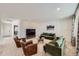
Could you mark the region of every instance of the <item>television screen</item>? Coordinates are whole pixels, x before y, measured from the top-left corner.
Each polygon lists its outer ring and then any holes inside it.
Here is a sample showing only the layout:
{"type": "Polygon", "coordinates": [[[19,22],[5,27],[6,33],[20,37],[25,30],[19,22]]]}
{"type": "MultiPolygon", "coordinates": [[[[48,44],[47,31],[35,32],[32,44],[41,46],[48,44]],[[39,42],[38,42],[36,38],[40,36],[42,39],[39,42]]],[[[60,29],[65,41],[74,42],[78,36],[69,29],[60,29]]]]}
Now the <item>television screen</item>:
{"type": "Polygon", "coordinates": [[[26,35],[35,35],[35,29],[26,29],[26,35]]]}

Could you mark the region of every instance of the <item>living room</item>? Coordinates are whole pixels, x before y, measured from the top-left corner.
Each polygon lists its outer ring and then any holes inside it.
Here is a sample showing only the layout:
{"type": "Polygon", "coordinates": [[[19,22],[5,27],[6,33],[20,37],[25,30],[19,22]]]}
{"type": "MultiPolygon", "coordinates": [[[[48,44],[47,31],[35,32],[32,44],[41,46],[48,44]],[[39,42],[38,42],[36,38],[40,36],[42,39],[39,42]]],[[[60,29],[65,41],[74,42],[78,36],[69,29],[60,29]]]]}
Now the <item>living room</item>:
{"type": "MultiPolygon", "coordinates": [[[[44,40],[43,41],[42,43],[40,39],[40,43],[39,40],[41,35],[45,33],[47,33],[50,38],[49,34],[51,34],[49,33],[55,34],[55,38],[54,39],[61,37],[63,37],[64,41],[64,49],[63,47],[64,52],[62,53],[61,54],[61,55],[68,56],[76,55],[76,47],[72,46],[71,41],[72,32],[73,16],[77,7],[78,4],[76,3],[71,3],[73,4],[69,3],[70,4],[66,3],[62,4],[57,3],[55,4],[0,4],[1,11],[0,9],[1,14],[1,18],[0,29],[1,27],[0,32],[1,30],[0,36],[1,40],[0,43],[1,47],[4,47],[1,50],[0,55],[8,55],[13,56],[11,55],[18,56],[24,56],[24,55],[23,51],[21,47],[19,48],[17,48],[15,44],[16,44],[14,40],[14,37],[18,36],[18,38],[22,38],[22,41],[24,37],[26,41],[26,42],[33,41],[34,44],[38,43],[37,44],[37,49],[36,54],[33,54],[33,56],[52,56],[49,54],[44,52],[44,45],[48,43],[49,43],[50,40],[47,39],[43,37],[44,38],[40,38],[44,40]],[[34,31],[33,37],[30,36],[32,35],[27,35],[30,31],[34,31]],[[71,8],[72,7],[74,8],[71,8]],[[27,32],[28,30],[28,33],[27,32]],[[27,37],[28,36],[28,39],[27,37]]],[[[43,35],[43,36],[47,36],[45,35],[47,34],[43,35]]],[[[76,26],[75,24],[74,26],[76,26]]]]}

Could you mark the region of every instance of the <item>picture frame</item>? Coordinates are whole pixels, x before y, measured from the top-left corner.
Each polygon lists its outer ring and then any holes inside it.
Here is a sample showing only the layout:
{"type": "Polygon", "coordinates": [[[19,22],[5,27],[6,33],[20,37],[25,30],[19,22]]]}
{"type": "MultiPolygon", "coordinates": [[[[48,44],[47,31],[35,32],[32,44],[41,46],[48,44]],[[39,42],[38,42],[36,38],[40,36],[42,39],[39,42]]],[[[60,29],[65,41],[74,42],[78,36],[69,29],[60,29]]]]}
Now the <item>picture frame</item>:
{"type": "Polygon", "coordinates": [[[14,25],[14,35],[18,35],[18,25],[14,25]]]}
{"type": "Polygon", "coordinates": [[[48,25],[47,28],[47,30],[54,30],[54,26],[50,25],[48,25]]]}

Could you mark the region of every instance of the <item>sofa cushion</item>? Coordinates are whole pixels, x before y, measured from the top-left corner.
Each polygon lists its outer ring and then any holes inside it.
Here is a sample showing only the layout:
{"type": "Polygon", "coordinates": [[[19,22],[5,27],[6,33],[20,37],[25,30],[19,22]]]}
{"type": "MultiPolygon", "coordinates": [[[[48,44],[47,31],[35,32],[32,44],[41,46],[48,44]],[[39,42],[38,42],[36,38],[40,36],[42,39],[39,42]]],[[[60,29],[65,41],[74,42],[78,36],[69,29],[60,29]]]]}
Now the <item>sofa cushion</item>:
{"type": "Polygon", "coordinates": [[[40,39],[43,37],[50,40],[54,40],[56,37],[55,33],[51,34],[53,33],[43,33],[40,35],[40,39]]]}
{"type": "Polygon", "coordinates": [[[56,41],[52,41],[47,44],[52,45],[56,47],[59,47],[58,43],[56,41]]]}
{"type": "Polygon", "coordinates": [[[63,43],[63,39],[64,41],[63,37],[60,37],[56,42],[58,43],[59,47],[61,47],[63,43]]]}

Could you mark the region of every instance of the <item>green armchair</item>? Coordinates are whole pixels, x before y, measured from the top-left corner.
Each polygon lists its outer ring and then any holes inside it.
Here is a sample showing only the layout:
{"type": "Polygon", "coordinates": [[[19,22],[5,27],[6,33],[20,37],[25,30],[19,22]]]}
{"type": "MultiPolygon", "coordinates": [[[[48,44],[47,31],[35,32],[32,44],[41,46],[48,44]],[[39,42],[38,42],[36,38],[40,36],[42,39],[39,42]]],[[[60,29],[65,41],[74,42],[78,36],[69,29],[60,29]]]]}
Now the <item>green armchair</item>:
{"type": "Polygon", "coordinates": [[[45,53],[49,53],[51,55],[56,56],[60,56],[64,55],[64,39],[65,38],[61,37],[56,41],[54,41],[47,43],[49,44],[45,44],[43,48],[44,48],[45,53]]]}

